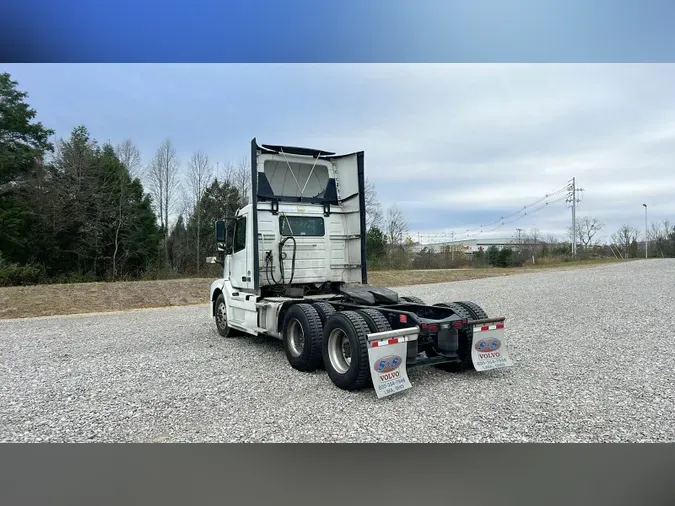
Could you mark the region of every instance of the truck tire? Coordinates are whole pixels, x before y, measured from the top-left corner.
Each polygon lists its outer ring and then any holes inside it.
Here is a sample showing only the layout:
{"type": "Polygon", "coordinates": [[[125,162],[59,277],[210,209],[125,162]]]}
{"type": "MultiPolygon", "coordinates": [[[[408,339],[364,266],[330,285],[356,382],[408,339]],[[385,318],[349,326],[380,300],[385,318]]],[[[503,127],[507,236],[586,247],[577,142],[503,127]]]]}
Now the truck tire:
{"type": "Polygon", "coordinates": [[[217,331],[222,337],[229,338],[236,337],[239,333],[230,327],[227,322],[227,308],[225,299],[222,293],[216,298],[215,309],[215,319],[217,331]]]}
{"type": "Polygon", "coordinates": [[[421,299],[417,297],[413,296],[401,296],[398,298],[406,302],[408,302],[414,304],[426,305],[426,303],[421,299]]]}
{"type": "Polygon", "coordinates": [[[487,313],[477,304],[469,301],[458,301],[454,304],[459,304],[472,314],[472,319],[478,320],[483,319],[487,319],[488,317],[487,313]]]}
{"type": "MultiPolygon", "coordinates": [[[[459,333],[459,346],[457,352],[461,362],[452,362],[437,364],[436,367],[442,370],[450,372],[459,372],[463,370],[469,370],[474,369],[473,362],[471,356],[471,341],[467,333],[459,333]]],[[[446,307],[451,309],[461,318],[469,320],[474,318],[472,314],[464,306],[457,303],[439,303],[433,305],[439,307],[446,307]]]]}
{"type": "Polygon", "coordinates": [[[284,319],[282,339],[285,353],[289,363],[294,369],[305,372],[314,371],[322,365],[322,326],[318,311],[311,304],[299,303],[291,306],[288,310],[284,319]]]}
{"type": "Polygon", "coordinates": [[[473,319],[472,313],[466,308],[462,305],[452,302],[454,303],[438,303],[433,306],[440,307],[444,307],[452,309],[454,313],[461,318],[470,320],[473,319]]]}
{"type": "Polygon", "coordinates": [[[382,332],[388,331],[392,330],[391,326],[389,322],[383,314],[379,311],[375,309],[362,309],[357,311],[365,320],[369,328],[371,333],[382,332]]]}
{"type": "Polygon", "coordinates": [[[321,320],[322,325],[324,325],[326,321],[330,316],[336,312],[335,308],[330,304],[326,302],[314,302],[312,305],[317,311],[321,320]]]}
{"type": "Polygon", "coordinates": [[[367,344],[368,325],[363,316],[354,311],[338,311],[328,318],[324,327],[322,348],[324,365],[328,375],[334,385],[341,389],[351,391],[361,389],[372,383],[369,371],[369,364],[367,344]]]}

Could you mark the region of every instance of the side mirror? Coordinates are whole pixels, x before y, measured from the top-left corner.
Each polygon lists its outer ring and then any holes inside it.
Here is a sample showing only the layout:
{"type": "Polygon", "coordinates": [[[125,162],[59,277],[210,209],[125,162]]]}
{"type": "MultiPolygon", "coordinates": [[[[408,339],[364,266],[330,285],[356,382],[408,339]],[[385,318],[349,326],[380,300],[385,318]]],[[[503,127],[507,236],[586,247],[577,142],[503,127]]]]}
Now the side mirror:
{"type": "Polygon", "coordinates": [[[217,220],[215,224],[216,242],[221,243],[225,243],[227,238],[226,224],[225,220],[217,220]]]}

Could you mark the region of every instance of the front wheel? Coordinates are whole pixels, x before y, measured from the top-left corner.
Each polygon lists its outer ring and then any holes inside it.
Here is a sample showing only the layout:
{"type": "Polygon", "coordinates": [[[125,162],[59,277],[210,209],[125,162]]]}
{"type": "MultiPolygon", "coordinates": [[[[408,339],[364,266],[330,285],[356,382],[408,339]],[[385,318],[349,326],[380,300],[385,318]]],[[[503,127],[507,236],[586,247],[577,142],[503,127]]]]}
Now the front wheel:
{"type": "Polygon", "coordinates": [[[216,298],[215,309],[215,320],[217,329],[219,334],[223,337],[229,338],[230,337],[234,337],[237,333],[228,325],[227,312],[227,308],[224,296],[222,293],[216,298]]]}
{"type": "Polygon", "coordinates": [[[369,367],[367,343],[367,336],[369,329],[367,322],[362,316],[354,311],[339,311],[328,318],[324,327],[322,349],[325,369],[332,382],[339,388],[346,390],[357,390],[368,386],[371,382],[369,367]]]}

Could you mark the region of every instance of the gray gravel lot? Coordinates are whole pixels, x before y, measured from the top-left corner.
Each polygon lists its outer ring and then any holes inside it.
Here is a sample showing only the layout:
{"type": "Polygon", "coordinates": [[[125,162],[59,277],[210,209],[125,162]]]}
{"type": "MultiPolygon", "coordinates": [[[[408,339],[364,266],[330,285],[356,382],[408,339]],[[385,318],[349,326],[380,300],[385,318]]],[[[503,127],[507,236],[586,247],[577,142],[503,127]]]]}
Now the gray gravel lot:
{"type": "Polygon", "coordinates": [[[309,374],[292,371],[277,340],[257,338],[220,339],[205,306],[90,315],[0,321],[0,442],[142,441],[241,442],[620,442],[675,441],[675,260],[651,260],[579,270],[547,272],[406,288],[398,292],[421,297],[428,303],[471,299],[484,307],[491,316],[507,316],[507,340],[514,368],[490,373],[448,373],[429,367],[410,371],[413,388],[400,395],[378,400],[372,390],[350,393],[335,388],[323,371],[309,374]]]}

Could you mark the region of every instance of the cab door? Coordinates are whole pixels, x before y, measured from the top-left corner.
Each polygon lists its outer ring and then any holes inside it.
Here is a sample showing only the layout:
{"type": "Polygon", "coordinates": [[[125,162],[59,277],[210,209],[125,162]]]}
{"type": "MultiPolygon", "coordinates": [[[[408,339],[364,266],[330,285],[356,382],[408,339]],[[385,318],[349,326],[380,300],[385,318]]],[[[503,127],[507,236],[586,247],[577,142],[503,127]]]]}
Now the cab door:
{"type": "Polygon", "coordinates": [[[251,268],[252,256],[250,240],[251,234],[251,225],[250,215],[247,213],[236,218],[234,228],[231,259],[230,264],[230,281],[233,287],[246,291],[252,290],[252,275],[251,268]]]}

